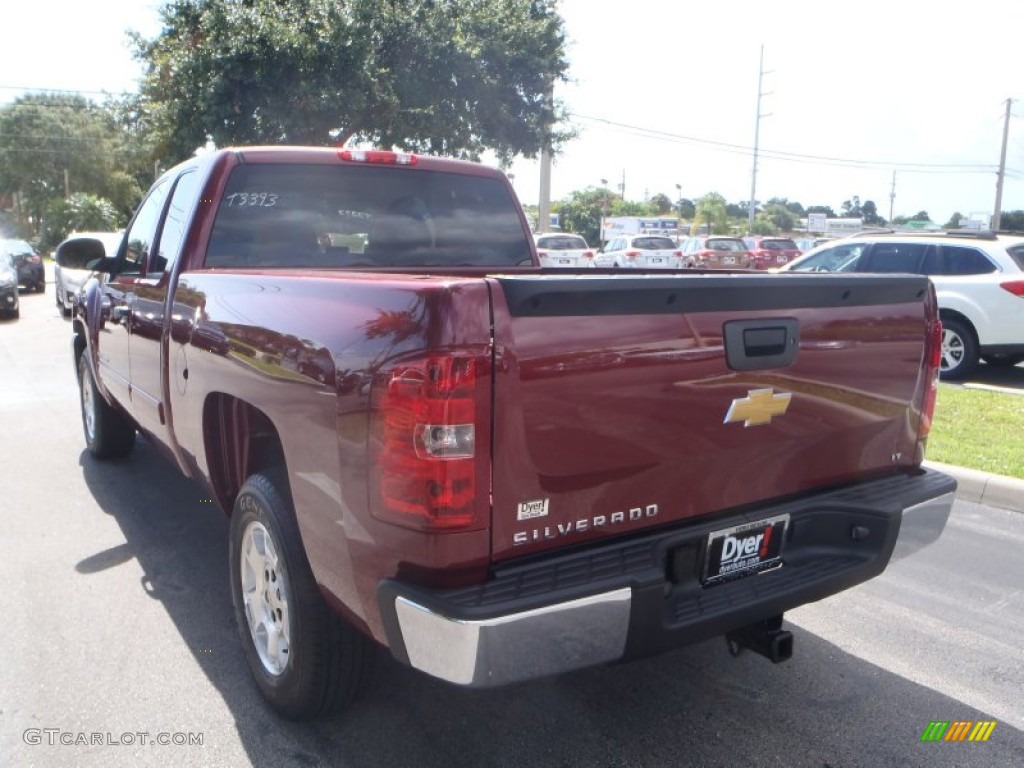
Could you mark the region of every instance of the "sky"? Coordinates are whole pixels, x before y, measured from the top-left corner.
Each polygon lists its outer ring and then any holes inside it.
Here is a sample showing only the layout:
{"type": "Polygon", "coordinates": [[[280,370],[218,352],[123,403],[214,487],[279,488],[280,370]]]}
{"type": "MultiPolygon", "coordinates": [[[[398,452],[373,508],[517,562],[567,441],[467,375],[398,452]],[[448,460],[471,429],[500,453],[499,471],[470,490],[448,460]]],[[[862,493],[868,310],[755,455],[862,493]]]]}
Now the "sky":
{"type": "MultiPolygon", "coordinates": [[[[755,130],[758,135],[756,200],[782,197],[805,205],[830,205],[837,213],[852,196],[874,201],[880,215],[910,216],[924,209],[941,225],[955,211],[987,221],[993,209],[1007,99],[1013,99],[1009,126],[1002,210],[1024,209],[1024,76],[1019,63],[1024,4],[1017,0],[982,0],[954,5],[914,0],[863,0],[846,4],[782,0],[778,2],[676,3],[642,0],[614,4],[592,0],[560,0],[568,41],[571,81],[555,87],[578,134],[553,162],[552,199],[603,184],[637,201],[661,192],[673,200],[718,192],[730,202],[743,203],[751,197],[755,130]],[[761,119],[757,119],[762,46],[761,119]]],[[[158,0],[106,0],[100,5],[71,0],[33,0],[0,9],[0,26],[8,32],[0,49],[0,105],[30,89],[72,90],[100,99],[103,92],[134,91],[142,68],[131,57],[126,30],[152,37],[159,31],[158,0]]],[[[519,159],[510,170],[517,193],[526,205],[538,202],[539,162],[519,159]]]]}

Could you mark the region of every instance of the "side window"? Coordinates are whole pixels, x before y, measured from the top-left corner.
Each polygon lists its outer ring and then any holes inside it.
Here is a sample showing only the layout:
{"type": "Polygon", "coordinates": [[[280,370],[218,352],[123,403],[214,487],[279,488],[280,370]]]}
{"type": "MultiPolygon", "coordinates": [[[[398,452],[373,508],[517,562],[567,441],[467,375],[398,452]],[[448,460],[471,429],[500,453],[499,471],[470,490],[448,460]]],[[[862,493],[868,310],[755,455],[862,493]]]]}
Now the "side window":
{"type": "Polygon", "coordinates": [[[803,261],[794,271],[810,271],[829,272],[852,271],[856,269],[857,262],[864,247],[863,243],[857,243],[831,247],[819,252],[803,261]]]}
{"type": "Polygon", "coordinates": [[[179,255],[188,223],[188,215],[197,196],[198,174],[192,170],[180,176],[173,191],[158,245],[158,253],[150,256],[150,261],[147,267],[147,275],[157,275],[172,268],[179,255]]]}
{"type": "Polygon", "coordinates": [[[157,227],[167,194],[168,181],[164,180],[151,191],[138,210],[127,235],[127,247],[124,259],[119,269],[119,274],[140,275],[144,263],[150,252],[155,236],[157,227]]]}
{"type": "Polygon", "coordinates": [[[941,249],[942,257],[939,262],[941,271],[930,271],[926,270],[927,274],[948,275],[969,275],[988,274],[996,271],[996,266],[981,252],[974,248],[961,246],[943,245],[941,249]]]}
{"type": "Polygon", "coordinates": [[[923,243],[896,243],[883,242],[875,243],[862,261],[859,271],[864,272],[887,273],[920,273],[923,258],[930,245],[923,243]]]}

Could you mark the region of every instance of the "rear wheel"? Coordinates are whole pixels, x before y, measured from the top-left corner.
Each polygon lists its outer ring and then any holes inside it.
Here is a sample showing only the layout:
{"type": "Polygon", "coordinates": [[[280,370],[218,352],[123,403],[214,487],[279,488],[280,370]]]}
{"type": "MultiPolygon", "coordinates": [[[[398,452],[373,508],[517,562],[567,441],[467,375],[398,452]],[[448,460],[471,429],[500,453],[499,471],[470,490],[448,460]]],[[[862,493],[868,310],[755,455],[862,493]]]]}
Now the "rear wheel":
{"type": "Polygon", "coordinates": [[[83,353],[79,359],[78,368],[83,429],[88,449],[92,455],[98,459],[118,458],[128,455],[133,449],[135,441],[135,427],[122,413],[111,406],[104,400],[97,390],[93,376],[83,353]]]}
{"type": "Polygon", "coordinates": [[[290,503],[285,472],[281,467],[267,473],[249,476],[236,498],[231,520],[229,559],[232,597],[237,626],[249,668],[263,696],[277,712],[288,719],[305,720],[342,708],[353,700],[363,685],[374,650],[371,640],[327,609],[308,564],[290,503]]]}
{"type": "Polygon", "coordinates": [[[979,358],[978,345],[972,329],[964,322],[955,318],[942,318],[942,336],[940,374],[940,378],[944,380],[955,380],[964,378],[971,374],[977,365],[979,358]]]}

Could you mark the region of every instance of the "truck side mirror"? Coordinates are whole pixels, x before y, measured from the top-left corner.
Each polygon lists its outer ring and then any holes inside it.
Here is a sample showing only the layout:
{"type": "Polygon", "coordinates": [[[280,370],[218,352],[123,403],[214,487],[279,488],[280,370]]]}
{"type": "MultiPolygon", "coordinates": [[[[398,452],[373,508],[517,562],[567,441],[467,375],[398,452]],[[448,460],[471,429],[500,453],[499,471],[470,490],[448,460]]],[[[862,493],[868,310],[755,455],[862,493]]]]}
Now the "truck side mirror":
{"type": "Polygon", "coordinates": [[[98,269],[95,265],[105,260],[105,247],[99,239],[83,237],[68,240],[60,244],[57,249],[54,257],[57,264],[62,268],[84,270],[93,270],[98,269]]]}

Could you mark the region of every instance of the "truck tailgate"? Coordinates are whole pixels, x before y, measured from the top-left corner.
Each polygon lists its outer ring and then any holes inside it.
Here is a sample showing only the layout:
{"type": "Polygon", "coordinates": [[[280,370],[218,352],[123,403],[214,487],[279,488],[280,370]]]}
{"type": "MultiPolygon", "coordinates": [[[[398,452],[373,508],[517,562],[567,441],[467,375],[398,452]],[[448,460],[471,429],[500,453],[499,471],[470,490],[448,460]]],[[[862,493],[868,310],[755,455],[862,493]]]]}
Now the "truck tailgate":
{"type": "Polygon", "coordinates": [[[501,277],[491,278],[495,331],[492,557],[498,561],[692,519],[914,465],[930,292],[926,277],[897,275],[753,275],[749,274],[501,277]]]}

